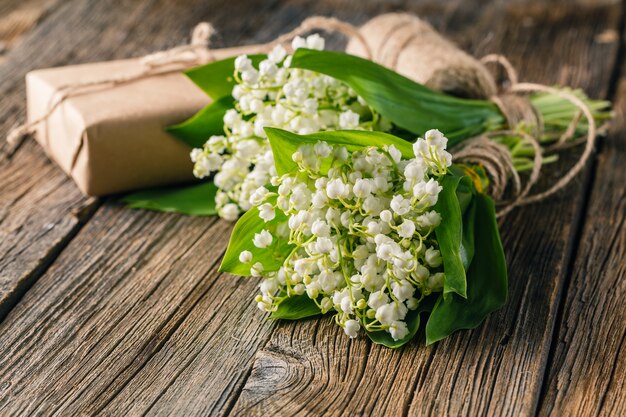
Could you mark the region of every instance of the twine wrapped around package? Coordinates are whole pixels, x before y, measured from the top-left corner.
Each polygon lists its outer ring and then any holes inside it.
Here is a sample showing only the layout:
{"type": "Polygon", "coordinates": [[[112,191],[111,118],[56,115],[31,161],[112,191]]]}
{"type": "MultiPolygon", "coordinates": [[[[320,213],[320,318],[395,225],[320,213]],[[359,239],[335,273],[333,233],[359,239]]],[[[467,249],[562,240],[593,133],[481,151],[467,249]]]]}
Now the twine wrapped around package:
{"type": "Polygon", "coordinates": [[[268,52],[275,44],[288,42],[298,34],[322,27],[327,30],[341,32],[350,37],[361,37],[356,28],[332,18],[313,17],[303,22],[299,27],[269,43],[220,49],[209,48],[209,40],[215,29],[208,23],[199,23],[192,32],[191,43],[137,58],[32,71],[26,75],[28,111],[28,122],[13,129],[6,139],[14,149],[22,137],[32,133],[50,158],[56,162],[86,196],[99,196],[158,186],[188,182],[194,179],[192,171],[193,165],[189,157],[190,148],[167,133],[166,127],[186,119],[206,105],[209,98],[181,73],[185,69],[238,55],[268,52]]]}

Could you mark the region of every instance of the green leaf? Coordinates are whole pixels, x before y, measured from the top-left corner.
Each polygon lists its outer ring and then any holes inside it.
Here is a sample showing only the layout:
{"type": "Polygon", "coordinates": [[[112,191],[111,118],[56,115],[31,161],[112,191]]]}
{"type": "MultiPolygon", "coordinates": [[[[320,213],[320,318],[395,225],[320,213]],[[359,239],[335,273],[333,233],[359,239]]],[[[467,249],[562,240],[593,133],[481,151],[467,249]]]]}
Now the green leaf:
{"type": "Polygon", "coordinates": [[[287,221],[287,216],[280,210],[276,210],[276,217],[267,223],[259,217],[259,213],[258,208],[253,207],[238,220],[231,235],[229,244],[220,267],[220,272],[228,272],[232,274],[246,276],[250,275],[250,265],[243,264],[239,261],[239,257],[242,251],[247,250],[253,254],[252,264],[259,262],[263,264],[265,272],[278,270],[282,265],[284,261],[294,248],[294,246],[289,244],[285,239],[281,239],[277,234],[277,229],[287,221]],[[264,228],[272,234],[273,238],[272,244],[266,248],[258,248],[253,243],[254,234],[260,233],[264,228]]]}
{"type": "Polygon", "coordinates": [[[435,296],[430,296],[422,301],[416,310],[409,311],[405,319],[409,332],[404,338],[395,341],[387,331],[366,332],[368,337],[375,343],[391,348],[398,348],[409,342],[415,335],[419,329],[420,325],[420,314],[424,312],[429,312],[432,310],[437,299],[435,296]]]}
{"type": "MultiPolygon", "coordinates": [[[[201,66],[195,67],[184,72],[195,84],[212,98],[216,100],[226,96],[230,96],[236,83],[233,77],[235,67],[234,66],[235,57],[231,57],[223,60],[217,61],[201,66]]],[[[248,56],[252,61],[253,65],[257,66],[267,56],[262,54],[248,56]]]]}
{"type": "Polygon", "coordinates": [[[441,223],[435,230],[440,252],[443,259],[443,266],[445,275],[443,296],[446,297],[451,293],[455,293],[466,298],[467,285],[466,280],[466,269],[469,264],[467,257],[463,258],[461,251],[463,242],[463,220],[462,213],[457,194],[457,189],[462,177],[451,175],[446,175],[441,180],[441,184],[443,188],[439,195],[437,203],[434,208],[442,217],[441,223]]]}
{"type": "Polygon", "coordinates": [[[466,300],[455,294],[447,298],[440,296],[431,314],[426,327],[427,344],[431,344],[448,336],[459,329],[471,329],[476,327],[492,312],[501,308],[506,302],[508,288],[507,279],[506,262],[498,230],[493,201],[486,195],[478,193],[475,197],[474,231],[475,235],[475,254],[467,274],[468,288],[466,300]]]}
{"type": "Polygon", "coordinates": [[[325,74],[345,82],[375,110],[401,128],[418,135],[424,134],[427,130],[435,128],[441,130],[450,140],[450,147],[457,143],[460,139],[475,136],[487,130],[492,130],[503,125],[505,121],[497,106],[493,103],[485,100],[471,100],[458,98],[434,91],[369,60],[338,52],[298,49],[293,56],[291,67],[310,70],[325,74]]]}
{"type": "Polygon", "coordinates": [[[475,184],[469,176],[470,174],[474,175],[478,178],[478,173],[474,174],[477,170],[482,170],[480,166],[471,167],[461,164],[453,164],[449,169],[449,173],[454,176],[463,177],[458,186],[456,192],[457,198],[462,212],[464,213],[472,200],[476,190],[475,184]]]}
{"type": "Polygon", "coordinates": [[[207,140],[213,135],[220,135],[224,134],[224,129],[223,118],[226,111],[233,107],[233,98],[226,96],[206,106],[189,119],[179,124],[168,127],[167,130],[169,132],[192,148],[202,147],[207,140]]]}
{"type": "MultiPolygon", "coordinates": [[[[463,235],[460,250],[460,254],[466,274],[468,271],[474,256],[475,250],[475,221],[474,223],[476,208],[476,203],[473,197],[469,204],[463,209],[462,205],[463,217],[463,235]]],[[[459,194],[459,189],[463,188],[459,186],[457,190],[457,197],[459,194]]],[[[466,177],[460,182],[463,183],[466,177]]]]}
{"type": "Polygon", "coordinates": [[[215,205],[215,198],[217,187],[211,182],[206,182],[183,187],[174,186],[145,190],[126,195],[121,200],[131,208],[145,209],[166,212],[174,212],[196,216],[210,216],[216,214],[215,205]]]}
{"type": "Polygon", "coordinates": [[[321,315],[321,311],[315,302],[305,294],[293,296],[286,299],[279,304],[277,310],[270,315],[270,318],[275,319],[296,320],[314,316],[321,315]]]}
{"type": "Polygon", "coordinates": [[[410,158],[414,157],[412,146],[411,144],[395,136],[380,132],[354,130],[328,131],[305,135],[300,135],[276,128],[265,128],[274,156],[275,163],[279,176],[298,169],[298,165],[293,161],[292,156],[302,144],[314,144],[320,141],[325,141],[331,145],[339,145],[344,146],[350,151],[356,151],[371,146],[394,145],[402,154],[404,158],[410,158]]]}

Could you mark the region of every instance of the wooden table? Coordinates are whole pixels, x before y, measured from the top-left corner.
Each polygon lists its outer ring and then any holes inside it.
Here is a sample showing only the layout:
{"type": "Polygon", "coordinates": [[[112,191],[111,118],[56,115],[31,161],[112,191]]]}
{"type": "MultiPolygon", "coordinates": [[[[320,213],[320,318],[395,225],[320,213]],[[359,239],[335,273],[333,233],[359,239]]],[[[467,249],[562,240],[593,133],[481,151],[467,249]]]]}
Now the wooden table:
{"type": "MultiPolygon", "coordinates": [[[[387,3],[361,0],[279,1],[257,0],[128,0],[3,0],[0,4],[0,39],[4,53],[0,66],[0,135],[24,117],[24,74],[31,69],[141,55],[185,42],[192,25],[206,19],[219,28],[218,46],[268,41],[311,14],[332,15],[358,24],[383,11],[406,10],[422,15],[457,43],[478,56],[493,52],[507,55],[527,81],[584,87],[593,97],[614,100],[616,117],[609,136],[599,142],[593,160],[575,182],[549,201],[515,210],[501,225],[510,274],[509,303],[476,330],[461,332],[429,348],[421,339],[398,351],[374,345],[364,338],[350,340],[328,319],[291,323],[266,321],[253,302],[257,280],[220,274],[216,271],[232,225],[220,220],[128,210],[112,199],[86,199],[31,139],[14,148],[3,145],[0,168],[0,415],[216,415],[475,416],[613,416],[626,415],[626,139],[626,77],[623,42],[626,11],[620,1],[578,1],[574,7],[551,2],[518,1],[508,5],[498,1],[395,1],[387,3]]],[[[558,169],[554,166],[546,176],[553,179],[558,169]]]]}

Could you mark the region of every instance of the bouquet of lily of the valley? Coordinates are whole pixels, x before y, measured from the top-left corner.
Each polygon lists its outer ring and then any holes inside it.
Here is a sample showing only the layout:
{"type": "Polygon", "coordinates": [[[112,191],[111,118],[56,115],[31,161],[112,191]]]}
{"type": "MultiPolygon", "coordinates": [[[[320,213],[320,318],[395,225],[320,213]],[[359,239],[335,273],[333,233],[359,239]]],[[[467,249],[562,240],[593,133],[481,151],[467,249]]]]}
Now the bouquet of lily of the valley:
{"type": "Polygon", "coordinates": [[[506,266],[496,221],[496,207],[488,192],[493,189],[489,178],[501,174],[517,178],[526,171],[536,178],[537,164],[553,161],[542,153],[555,143],[561,144],[566,131],[573,138],[593,128],[595,122],[607,118],[606,102],[588,100],[581,91],[551,89],[530,94],[527,99],[541,122],[541,130],[523,120],[514,126],[504,107],[491,101],[463,99],[433,91],[371,61],[342,53],[323,51],[324,40],[317,35],[293,39],[293,56],[279,45],[267,55],[241,56],[190,70],[186,74],[215,101],[189,120],[169,129],[172,133],[193,147],[194,174],[205,182],[172,192],[144,192],[126,198],[132,206],[181,211],[192,214],[217,214],[236,223],[220,270],[261,279],[257,305],[274,318],[295,319],[330,313],[351,338],[363,331],[374,341],[394,348],[405,344],[419,331],[421,315],[428,316],[425,327],[427,343],[435,342],[457,330],[476,327],[488,314],[505,304],[507,293],[506,266]],[[483,148],[455,164],[453,147],[466,145],[481,135],[507,158],[501,162],[483,148]],[[580,120],[580,107],[588,118],[580,120]]]}
{"type": "Polygon", "coordinates": [[[257,305],[275,318],[296,319],[333,312],[337,323],[351,337],[356,337],[362,328],[373,341],[396,348],[410,340],[418,330],[421,312],[430,313],[425,330],[428,344],[441,339],[458,329],[476,327],[487,314],[503,305],[507,294],[506,265],[497,229],[493,202],[484,194],[482,181],[475,183],[469,178],[482,174],[479,168],[451,164],[451,156],[446,150],[447,139],[439,131],[431,130],[413,144],[386,133],[365,131],[333,131],[299,136],[281,129],[265,128],[274,157],[276,171],[269,184],[256,188],[250,199],[252,207],[236,224],[221,269],[235,274],[262,277],[257,305]]]}

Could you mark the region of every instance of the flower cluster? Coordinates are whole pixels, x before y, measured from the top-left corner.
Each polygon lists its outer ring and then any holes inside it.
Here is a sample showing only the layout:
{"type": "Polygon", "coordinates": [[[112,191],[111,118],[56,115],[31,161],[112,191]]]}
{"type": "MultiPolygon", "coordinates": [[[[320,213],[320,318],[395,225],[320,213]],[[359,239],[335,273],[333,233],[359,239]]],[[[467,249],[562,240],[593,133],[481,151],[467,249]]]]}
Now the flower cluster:
{"type": "Polygon", "coordinates": [[[444,279],[441,256],[433,231],[441,222],[441,215],[433,209],[441,189],[438,178],[445,175],[451,163],[451,156],[446,150],[447,139],[437,130],[431,130],[413,145],[414,157],[405,159],[395,146],[369,147],[351,153],[343,146],[331,146],[325,142],[301,146],[292,158],[300,166],[297,173],[271,178],[272,190],[261,186],[251,194],[250,204],[258,207],[260,217],[266,222],[271,221],[280,210],[288,217],[287,227],[273,235],[267,229],[255,235],[252,244],[259,248],[269,247],[275,239],[287,239],[294,248],[277,272],[264,272],[264,264],[255,260],[251,252],[242,251],[239,260],[249,266],[251,275],[263,278],[256,301],[262,310],[274,312],[287,297],[307,296],[316,303],[322,312],[336,311],[335,320],[350,337],[356,337],[361,327],[369,332],[386,331],[397,341],[408,336],[407,317],[428,294],[442,291],[444,279]]]}
{"type": "MultiPolygon", "coordinates": [[[[256,68],[246,55],[239,56],[235,61],[234,77],[236,84],[232,93],[236,103],[235,108],[227,111],[224,117],[224,135],[210,137],[203,148],[194,149],[191,154],[196,178],[204,178],[215,172],[214,182],[219,189],[216,199],[216,205],[219,215],[228,220],[236,220],[241,212],[250,209],[249,199],[254,190],[268,182],[276,173],[271,149],[263,128],[268,126],[281,128],[295,133],[304,134],[326,130],[349,129],[369,129],[380,120],[372,120],[372,112],[352,90],[336,79],[309,71],[290,68],[291,58],[282,46],[276,46],[256,68]]],[[[324,39],[316,34],[306,38],[296,37],[292,43],[293,49],[306,48],[319,50],[324,48],[324,39]]]]}

